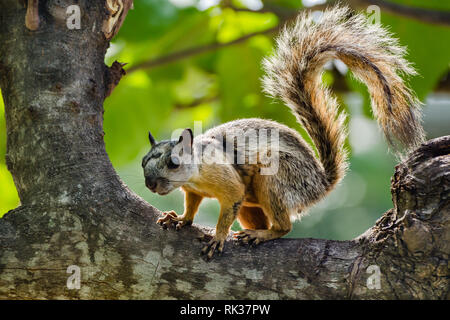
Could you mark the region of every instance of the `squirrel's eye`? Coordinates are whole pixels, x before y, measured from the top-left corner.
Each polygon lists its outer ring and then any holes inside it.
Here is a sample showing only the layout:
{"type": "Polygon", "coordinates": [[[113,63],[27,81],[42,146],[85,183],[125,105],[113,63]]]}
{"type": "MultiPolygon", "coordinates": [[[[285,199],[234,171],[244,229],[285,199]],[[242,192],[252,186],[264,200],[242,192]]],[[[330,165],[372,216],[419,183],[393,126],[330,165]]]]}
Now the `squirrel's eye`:
{"type": "Polygon", "coordinates": [[[168,167],[170,169],[175,169],[179,167],[180,165],[180,159],[176,156],[171,156],[169,160],[168,167]]]}

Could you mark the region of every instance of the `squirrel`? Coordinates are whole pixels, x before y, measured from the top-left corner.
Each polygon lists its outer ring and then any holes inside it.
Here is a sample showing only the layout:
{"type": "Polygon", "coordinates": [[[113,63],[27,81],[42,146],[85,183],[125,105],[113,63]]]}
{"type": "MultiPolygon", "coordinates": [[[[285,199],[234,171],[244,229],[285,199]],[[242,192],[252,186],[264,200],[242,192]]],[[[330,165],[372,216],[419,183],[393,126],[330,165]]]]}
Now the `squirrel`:
{"type": "Polygon", "coordinates": [[[405,51],[385,28],[377,24],[371,24],[363,14],[353,12],[347,7],[338,6],[324,11],[318,22],[310,13],[301,12],[293,25],[283,28],[276,42],[277,46],[274,54],[264,60],[263,64],[266,74],[263,79],[264,91],[273,97],[282,99],[308,133],[317,149],[318,157],[297,131],[274,121],[256,118],[231,121],[213,128],[194,138],[191,129],[185,129],[177,140],[164,140],[157,143],[149,131],[151,148],[142,161],[146,185],[151,191],[164,195],[177,188],[181,188],[185,194],[184,214],[178,215],[173,211],[164,213],[157,223],[166,228],[173,225],[178,229],[191,224],[203,197],[217,198],[221,207],[215,234],[202,250],[208,260],[217,252],[221,254],[232,224],[237,219],[244,230],[234,233],[235,240],[245,244],[256,244],[281,237],[290,232],[294,220],[329,193],[344,177],[347,167],[347,155],[344,145],[347,135],[344,121],[346,117],[343,112],[339,113],[337,101],[321,83],[322,70],[325,63],[332,59],[339,59],[349,67],[355,77],[366,84],[370,93],[373,112],[390,146],[401,155],[424,142],[424,132],[421,125],[420,101],[403,81],[400,75],[416,75],[415,71],[404,57],[405,51]],[[268,166],[261,161],[260,157],[266,150],[260,144],[250,143],[243,149],[257,154],[257,163],[235,163],[236,156],[243,153],[233,141],[230,160],[219,164],[207,157],[198,162],[184,163],[183,158],[194,158],[207,147],[212,147],[219,156],[226,155],[227,135],[234,132],[238,135],[252,131],[258,134],[265,129],[278,132],[278,167],[274,174],[261,174],[261,169],[268,166]]]}

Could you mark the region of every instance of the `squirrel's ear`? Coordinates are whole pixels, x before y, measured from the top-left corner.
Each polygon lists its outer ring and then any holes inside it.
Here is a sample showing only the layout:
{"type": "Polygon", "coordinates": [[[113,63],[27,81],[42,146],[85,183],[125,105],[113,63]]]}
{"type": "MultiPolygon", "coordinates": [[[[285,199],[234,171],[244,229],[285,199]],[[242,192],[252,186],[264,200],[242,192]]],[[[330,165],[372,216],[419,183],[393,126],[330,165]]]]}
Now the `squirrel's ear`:
{"type": "Polygon", "coordinates": [[[148,135],[149,141],[152,147],[154,146],[156,142],[150,131],[149,130],[148,135]]]}
{"type": "Polygon", "coordinates": [[[191,129],[189,128],[185,128],[187,129],[184,129],[179,138],[178,143],[180,143],[182,142],[185,147],[189,148],[189,151],[192,147],[193,141],[193,133],[191,129]]]}

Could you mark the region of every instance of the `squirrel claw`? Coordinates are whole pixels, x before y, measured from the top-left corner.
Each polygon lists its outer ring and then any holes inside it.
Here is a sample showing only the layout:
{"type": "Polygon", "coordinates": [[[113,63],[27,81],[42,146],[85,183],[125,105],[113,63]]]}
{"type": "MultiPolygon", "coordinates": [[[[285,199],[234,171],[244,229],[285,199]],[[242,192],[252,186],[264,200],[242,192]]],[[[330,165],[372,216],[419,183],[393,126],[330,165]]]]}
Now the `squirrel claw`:
{"type": "Polygon", "coordinates": [[[192,224],[192,221],[188,221],[182,220],[177,222],[175,228],[177,231],[181,229],[182,227],[187,226],[192,224]]]}
{"type": "Polygon", "coordinates": [[[235,240],[237,240],[240,244],[244,245],[248,245],[255,246],[259,244],[263,241],[256,233],[257,232],[251,232],[255,230],[242,230],[244,231],[235,232],[233,236],[235,240]]]}
{"type": "Polygon", "coordinates": [[[209,234],[204,233],[200,233],[202,234],[200,235],[196,238],[200,241],[207,241],[209,242],[212,238],[213,240],[213,236],[209,234]]]}
{"type": "Polygon", "coordinates": [[[163,217],[158,219],[156,223],[164,227],[167,227],[177,216],[175,212],[173,211],[166,211],[168,212],[163,212],[163,217]]]}
{"type": "Polygon", "coordinates": [[[201,252],[201,256],[206,254],[206,258],[209,262],[213,256],[217,248],[217,250],[219,255],[222,255],[225,242],[225,240],[219,240],[214,237],[204,246],[204,247],[201,252]]]}
{"type": "Polygon", "coordinates": [[[165,229],[170,228],[168,227],[174,226],[177,231],[181,229],[184,226],[193,224],[192,223],[192,221],[184,220],[182,216],[178,216],[174,211],[169,211],[167,212],[163,212],[163,217],[159,219],[158,219],[156,223],[163,227],[165,229]]]}

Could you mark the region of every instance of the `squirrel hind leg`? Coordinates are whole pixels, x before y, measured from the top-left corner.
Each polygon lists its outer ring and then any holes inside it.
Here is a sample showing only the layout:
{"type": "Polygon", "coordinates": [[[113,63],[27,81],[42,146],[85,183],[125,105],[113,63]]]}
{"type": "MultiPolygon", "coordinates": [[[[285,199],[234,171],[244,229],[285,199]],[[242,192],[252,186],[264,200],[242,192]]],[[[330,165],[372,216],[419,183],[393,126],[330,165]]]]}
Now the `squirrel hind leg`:
{"type": "Polygon", "coordinates": [[[258,207],[252,207],[242,206],[238,214],[237,219],[243,229],[249,229],[253,230],[260,229],[269,229],[270,225],[270,222],[268,218],[265,214],[262,208],[258,207]]]}
{"type": "MultiPolygon", "coordinates": [[[[272,219],[270,228],[259,229],[261,228],[250,229],[246,228],[241,231],[234,234],[235,239],[242,243],[247,244],[251,243],[256,245],[262,242],[275,239],[280,238],[290,232],[292,228],[292,224],[290,220],[289,212],[280,212],[276,215],[271,216],[275,219],[272,219]]],[[[267,213],[272,213],[269,208],[267,213]]],[[[261,208],[257,208],[259,209],[264,213],[261,208]]]]}

